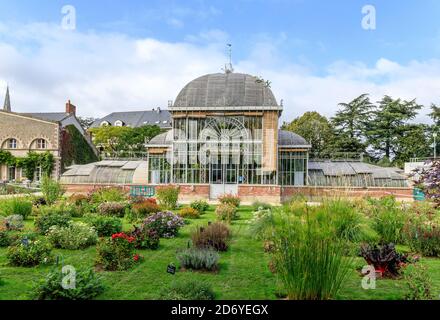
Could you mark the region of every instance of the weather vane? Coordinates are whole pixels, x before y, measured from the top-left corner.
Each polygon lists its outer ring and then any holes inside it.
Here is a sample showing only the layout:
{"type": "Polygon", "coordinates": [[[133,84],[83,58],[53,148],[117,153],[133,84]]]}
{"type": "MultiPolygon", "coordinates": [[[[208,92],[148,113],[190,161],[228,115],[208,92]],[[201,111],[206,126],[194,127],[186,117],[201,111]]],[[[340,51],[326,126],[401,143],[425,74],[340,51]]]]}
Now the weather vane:
{"type": "Polygon", "coordinates": [[[224,69],[225,73],[232,73],[234,70],[232,66],[232,44],[228,43],[227,46],[228,49],[229,63],[226,64],[224,69]]]}

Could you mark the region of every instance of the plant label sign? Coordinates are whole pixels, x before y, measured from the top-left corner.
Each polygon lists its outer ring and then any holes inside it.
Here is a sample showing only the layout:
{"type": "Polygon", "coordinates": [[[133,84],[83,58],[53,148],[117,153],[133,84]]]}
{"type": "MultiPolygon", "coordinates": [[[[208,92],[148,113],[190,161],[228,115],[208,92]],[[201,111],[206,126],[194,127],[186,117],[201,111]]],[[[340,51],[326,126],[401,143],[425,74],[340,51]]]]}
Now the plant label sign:
{"type": "Polygon", "coordinates": [[[171,264],[167,266],[167,273],[174,275],[176,272],[176,267],[172,264],[171,264]]]}

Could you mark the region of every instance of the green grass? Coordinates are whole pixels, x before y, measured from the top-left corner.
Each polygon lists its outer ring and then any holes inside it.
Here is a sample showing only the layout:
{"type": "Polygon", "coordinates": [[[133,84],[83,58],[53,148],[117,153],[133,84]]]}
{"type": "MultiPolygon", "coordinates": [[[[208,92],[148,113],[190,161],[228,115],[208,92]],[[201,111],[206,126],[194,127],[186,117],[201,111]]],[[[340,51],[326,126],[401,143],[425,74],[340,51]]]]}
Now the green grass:
{"type": "MultiPolygon", "coordinates": [[[[240,219],[232,223],[233,236],[229,251],[220,255],[220,271],[215,274],[186,271],[171,275],[166,272],[168,263],[173,263],[177,265],[176,250],[187,247],[191,231],[195,226],[215,220],[214,207],[210,208],[200,219],[190,220],[190,224],[181,229],[178,237],[174,239],[161,239],[160,247],[157,251],[137,250],[146,259],[130,271],[116,272],[99,272],[103,277],[106,288],[105,292],[97,299],[137,300],[150,299],[158,299],[161,290],[177,279],[190,279],[203,280],[210,283],[216,293],[218,299],[278,299],[277,294],[280,290],[275,276],[268,269],[269,255],[263,252],[261,241],[256,241],[249,236],[247,221],[252,216],[251,207],[242,206],[239,210],[240,219]]],[[[43,278],[55,266],[40,266],[33,268],[20,268],[7,266],[6,248],[0,248],[0,278],[4,281],[4,285],[0,286],[0,300],[11,299],[28,299],[31,290],[35,283],[43,278]]],[[[402,299],[405,294],[405,284],[403,280],[389,280],[377,279],[375,290],[364,290],[361,286],[362,277],[356,269],[364,265],[363,259],[355,258],[352,270],[342,286],[338,299],[402,299]]],[[[74,251],[68,250],[54,250],[55,254],[60,256],[65,264],[69,264],[78,267],[93,267],[95,255],[95,246],[85,250],[74,251]]],[[[433,281],[433,293],[437,298],[440,291],[440,259],[423,259],[419,262],[427,266],[433,281]]],[[[26,228],[32,230],[33,226],[32,221],[26,220],[26,228]]],[[[129,222],[123,222],[126,230],[132,226],[129,222]]]]}

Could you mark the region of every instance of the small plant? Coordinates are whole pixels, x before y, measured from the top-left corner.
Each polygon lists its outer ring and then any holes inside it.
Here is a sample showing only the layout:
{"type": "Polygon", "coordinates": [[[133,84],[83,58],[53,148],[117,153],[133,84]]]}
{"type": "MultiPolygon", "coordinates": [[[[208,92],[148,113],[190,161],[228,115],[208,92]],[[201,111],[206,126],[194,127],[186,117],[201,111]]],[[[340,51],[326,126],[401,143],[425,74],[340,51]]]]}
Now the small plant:
{"type": "Polygon", "coordinates": [[[141,257],[135,253],[135,238],[124,233],[113,234],[111,238],[105,238],[101,239],[97,246],[97,251],[96,266],[108,271],[121,271],[130,269],[141,257]]]}
{"type": "Polygon", "coordinates": [[[186,208],[182,208],[179,212],[179,216],[183,217],[181,218],[186,218],[195,219],[200,217],[200,212],[197,210],[193,208],[189,207],[184,207],[186,208]]]}
{"type": "Polygon", "coordinates": [[[68,203],[72,204],[76,206],[82,206],[88,203],[89,203],[90,199],[87,195],[81,194],[72,194],[68,199],[68,203]]]}
{"type": "Polygon", "coordinates": [[[47,235],[48,238],[55,248],[67,249],[72,250],[83,249],[95,244],[96,244],[97,240],[97,233],[94,228],[85,223],[81,222],[70,222],[68,226],[64,227],[54,226],[50,227],[49,231],[47,235]]]}
{"type": "Polygon", "coordinates": [[[134,231],[128,235],[135,238],[135,248],[138,249],[147,249],[154,250],[158,249],[160,241],[160,238],[156,230],[152,229],[145,228],[144,224],[143,226],[139,227],[135,227],[134,231]]]}
{"type": "Polygon", "coordinates": [[[215,300],[215,295],[210,284],[193,280],[187,280],[183,281],[175,282],[169,287],[163,289],[159,297],[163,300],[215,300]]]}
{"type": "Polygon", "coordinates": [[[45,199],[46,198],[40,197],[34,197],[32,201],[33,206],[38,207],[44,206],[48,204],[47,203],[45,199]]]}
{"type": "Polygon", "coordinates": [[[86,269],[84,270],[76,270],[74,286],[73,288],[63,288],[62,284],[63,280],[66,275],[60,270],[55,270],[47,274],[46,278],[39,283],[34,289],[33,294],[33,298],[37,300],[89,300],[94,298],[104,292],[105,287],[103,285],[101,277],[96,274],[92,269],[86,269]]]}
{"type": "Polygon", "coordinates": [[[61,198],[61,197],[65,192],[65,191],[62,185],[58,182],[45,175],[42,179],[41,186],[41,191],[45,200],[48,205],[51,205],[61,198]]]}
{"type": "Polygon", "coordinates": [[[98,208],[98,212],[103,215],[110,216],[120,217],[124,217],[124,216],[126,212],[127,205],[123,203],[115,202],[106,202],[101,204],[100,204],[98,208]]]}
{"type": "Polygon", "coordinates": [[[15,245],[8,248],[6,256],[10,264],[14,266],[31,267],[38,265],[41,263],[49,262],[51,259],[51,247],[48,243],[44,241],[38,240],[33,241],[23,240],[15,245]]]}
{"type": "Polygon", "coordinates": [[[9,231],[0,228],[0,247],[6,247],[10,246],[13,242],[13,239],[9,231]]]}
{"type": "Polygon", "coordinates": [[[190,207],[196,210],[201,214],[205,213],[209,208],[209,204],[204,200],[195,200],[197,201],[193,201],[190,205],[190,207]]]}
{"type": "Polygon", "coordinates": [[[174,210],[177,206],[180,189],[178,186],[173,186],[169,185],[171,186],[160,187],[162,188],[157,189],[156,194],[157,192],[157,198],[159,202],[159,203],[164,209],[169,210],[174,210]]]}
{"type": "Polygon", "coordinates": [[[272,209],[272,205],[270,205],[270,204],[258,201],[257,201],[252,204],[253,211],[269,210],[272,209]]]}
{"type": "Polygon", "coordinates": [[[23,216],[21,215],[12,215],[5,218],[1,221],[0,222],[0,230],[3,226],[7,231],[19,231],[23,229],[24,227],[23,216]]]}
{"type": "Polygon", "coordinates": [[[90,200],[93,203],[100,204],[106,202],[122,202],[127,200],[127,193],[121,188],[114,187],[110,187],[108,188],[101,188],[93,191],[87,196],[90,200]]]}
{"type": "Polygon", "coordinates": [[[200,249],[212,248],[218,251],[227,251],[229,246],[229,240],[231,233],[228,227],[224,223],[216,222],[211,224],[206,227],[199,227],[192,232],[191,237],[194,246],[200,249]]]}
{"type": "Polygon", "coordinates": [[[227,203],[223,203],[219,205],[218,205],[215,211],[218,220],[223,221],[230,223],[234,220],[238,218],[237,207],[233,205],[227,203]]]}
{"type": "Polygon", "coordinates": [[[143,223],[142,228],[148,229],[152,229],[156,231],[160,237],[168,238],[172,238],[176,236],[180,228],[184,226],[184,221],[180,216],[176,215],[171,212],[160,212],[150,216],[145,219],[143,223]]]}
{"type": "Polygon", "coordinates": [[[0,215],[4,216],[19,215],[20,215],[25,219],[32,214],[32,202],[30,199],[13,197],[13,198],[2,200],[0,203],[0,215]]]}
{"type": "Polygon", "coordinates": [[[178,252],[177,257],[180,263],[182,268],[189,269],[207,271],[212,271],[217,270],[218,266],[219,255],[216,251],[211,248],[206,249],[191,248],[178,252]]]}
{"type": "Polygon", "coordinates": [[[46,234],[52,226],[67,227],[70,221],[71,216],[67,214],[54,208],[47,208],[37,216],[35,220],[35,227],[37,231],[41,234],[46,234]]]}
{"type": "Polygon", "coordinates": [[[154,213],[160,212],[160,208],[155,199],[151,198],[146,198],[148,199],[143,199],[132,204],[132,213],[131,220],[135,221],[136,220],[143,219],[154,213]]]}
{"type": "Polygon", "coordinates": [[[225,194],[221,196],[218,199],[221,204],[228,204],[233,206],[237,208],[240,206],[241,201],[239,197],[231,194],[225,194]]]}
{"type": "Polygon", "coordinates": [[[408,291],[404,298],[407,300],[433,300],[432,287],[432,281],[427,271],[426,267],[417,264],[408,266],[404,272],[404,278],[408,291]]]}
{"type": "Polygon", "coordinates": [[[121,219],[114,217],[110,217],[92,214],[86,216],[86,222],[93,226],[97,233],[99,237],[106,237],[121,232],[123,227],[121,219]]]}
{"type": "Polygon", "coordinates": [[[378,246],[362,245],[361,250],[361,256],[364,258],[368,265],[372,265],[375,269],[378,274],[382,277],[395,278],[400,276],[402,267],[404,267],[409,262],[406,255],[403,255],[397,252],[393,244],[390,244],[377,247],[378,246]]]}
{"type": "Polygon", "coordinates": [[[409,219],[404,228],[404,236],[408,245],[414,251],[428,257],[440,257],[440,226],[435,219],[435,214],[424,214],[416,213],[409,219]]]}

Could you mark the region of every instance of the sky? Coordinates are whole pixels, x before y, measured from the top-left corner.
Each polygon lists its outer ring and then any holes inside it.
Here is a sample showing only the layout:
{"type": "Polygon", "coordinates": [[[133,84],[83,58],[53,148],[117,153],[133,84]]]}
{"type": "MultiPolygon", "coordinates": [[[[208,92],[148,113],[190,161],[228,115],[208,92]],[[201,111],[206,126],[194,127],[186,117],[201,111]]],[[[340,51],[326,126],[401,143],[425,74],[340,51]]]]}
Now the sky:
{"type": "Polygon", "coordinates": [[[191,80],[208,73],[222,72],[222,68],[228,60],[227,43],[232,44],[232,59],[235,72],[249,73],[271,81],[271,86],[277,100],[285,102],[282,120],[291,120],[307,111],[317,111],[329,117],[335,113],[340,102],[347,102],[364,93],[369,93],[373,101],[379,101],[384,94],[408,100],[413,99],[426,106],[417,120],[428,122],[428,106],[432,103],[440,104],[440,3],[436,0],[320,0],[241,0],[205,1],[75,0],[66,1],[52,0],[0,0],[0,104],[8,83],[13,111],[22,112],[50,112],[63,111],[65,102],[69,99],[76,105],[80,116],[101,117],[111,112],[120,111],[146,110],[157,107],[166,108],[169,100],[174,100],[182,88],[191,80]]]}

